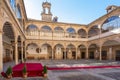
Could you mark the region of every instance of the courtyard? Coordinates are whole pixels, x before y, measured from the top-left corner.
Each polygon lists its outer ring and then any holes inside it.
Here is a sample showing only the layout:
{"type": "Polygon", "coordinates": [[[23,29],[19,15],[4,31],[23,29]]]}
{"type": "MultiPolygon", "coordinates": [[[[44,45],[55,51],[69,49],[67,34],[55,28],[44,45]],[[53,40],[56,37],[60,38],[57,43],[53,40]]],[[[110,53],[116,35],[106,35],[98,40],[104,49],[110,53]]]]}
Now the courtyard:
{"type": "MultiPolygon", "coordinates": [[[[97,68],[93,69],[80,69],[64,70],[48,70],[48,78],[46,79],[47,78],[37,77],[29,77],[25,80],[120,80],[120,68],[97,68]]],[[[104,61],[94,60],[86,60],[82,59],[84,60],[28,60],[25,62],[30,63],[41,63],[43,65],[47,65],[49,67],[70,67],[85,66],[101,66],[116,65],[120,65],[120,62],[118,61],[108,61],[108,60],[106,61],[102,60],[104,61]]],[[[4,71],[6,71],[6,70],[9,65],[13,66],[16,64],[13,62],[7,62],[9,63],[5,63],[4,66],[4,71]]],[[[17,78],[12,78],[12,80],[23,80],[23,78],[19,77],[17,78]]],[[[1,80],[4,80],[2,77],[1,80]]]]}

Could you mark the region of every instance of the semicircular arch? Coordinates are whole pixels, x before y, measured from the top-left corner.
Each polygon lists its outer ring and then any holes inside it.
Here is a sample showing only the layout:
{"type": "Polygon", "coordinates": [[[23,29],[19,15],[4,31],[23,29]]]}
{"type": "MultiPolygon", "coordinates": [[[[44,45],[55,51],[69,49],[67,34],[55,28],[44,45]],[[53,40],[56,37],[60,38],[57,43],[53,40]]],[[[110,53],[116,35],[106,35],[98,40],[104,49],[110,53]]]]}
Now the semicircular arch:
{"type": "Polygon", "coordinates": [[[119,41],[112,39],[108,39],[110,40],[104,40],[101,45],[104,46],[108,46],[119,45],[120,43],[120,42],[117,42],[119,41]]]}
{"type": "Polygon", "coordinates": [[[43,26],[39,29],[42,31],[52,31],[52,28],[50,26],[46,25],[43,26]]]}
{"type": "Polygon", "coordinates": [[[66,32],[71,33],[76,33],[76,30],[72,27],[68,27],[66,30],[66,32]]]}

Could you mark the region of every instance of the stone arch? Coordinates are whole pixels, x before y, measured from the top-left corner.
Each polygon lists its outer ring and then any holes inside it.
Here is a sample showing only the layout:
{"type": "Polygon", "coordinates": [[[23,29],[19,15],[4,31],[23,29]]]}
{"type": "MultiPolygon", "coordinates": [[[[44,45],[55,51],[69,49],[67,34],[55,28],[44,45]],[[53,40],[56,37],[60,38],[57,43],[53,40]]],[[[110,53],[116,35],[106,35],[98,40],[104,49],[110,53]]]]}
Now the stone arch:
{"type": "Polygon", "coordinates": [[[40,31],[47,31],[52,32],[52,28],[49,26],[45,25],[41,27],[40,31]]]}
{"type": "Polygon", "coordinates": [[[40,44],[41,46],[39,47],[42,47],[44,45],[48,45],[52,47],[52,43],[44,42],[40,44]]]}
{"type": "Polygon", "coordinates": [[[52,32],[53,32],[52,28],[49,26],[45,25],[41,27],[40,31],[40,35],[44,37],[52,37],[53,36],[52,32]]]}
{"type": "Polygon", "coordinates": [[[12,29],[16,36],[17,32],[14,26],[14,25],[10,19],[8,18],[7,18],[2,21],[0,29],[1,29],[3,33],[3,28],[6,23],[9,23],[11,25],[12,29]]]}
{"type": "Polygon", "coordinates": [[[76,30],[72,27],[70,27],[66,29],[66,32],[71,33],[76,33],[76,30]]]}
{"type": "Polygon", "coordinates": [[[120,28],[120,21],[119,23],[120,19],[119,15],[113,15],[109,17],[105,19],[105,20],[102,24],[101,29],[102,27],[102,33],[107,32],[116,28],[120,28]]]}
{"type": "Polygon", "coordinates": [[[57,59],[64,59],[65,58],[64,53],[64,46],[61,44],[56,44],[54,47],[53,52],[54,50],[54,58],[57,59]]]}
{"type": "Polygon", "coordinates": [[[105,40],[102,42],[102,46],[107,45],[115,45],[113,44],[117,45],[119,43],[120,43],[120,42],[118,42],[119,41],[112,39],[107,40],[109,39],[105,40]],[[112,42],[113,42],[113,43],[112,44],[112,42]]]}
{"type": "Polygon", "coordinates": [[[76,30],[74,28],[70,27],[68,28],[67,28],[65,32],[66,32],[65,36],[67,37],[74,38],[76,37],[76,30]]]}
{"type": "Polygon", "coordinates": [[[64,29],[61,27],[56,27],[55,26],[54,31],[60,32],[64,32],[64,29]]]}
{"type": "Polygon", "coordinates": [[[57,45],[63,46],[61,47],[65,48],[63,44],[59,43],[57,43],[54,45],[54,49],[57,45]]]}
{"type": "Polygon", "coordinates": [[[37,26],[33,24],[31,24],[27,26],[26,30],[26,34],[29,35],[39,35],[39,30],[37,26]]]}
{"type": "Polygon", "coordinates": [[[5,22],[3,25],[3,29],[2,30],[5,35],[5,32],[4,31],[8,32],[7,31],[8,28],[11,34],[14,34],[10,36],[9,32],[8,34],[7,32],[6,35],[7,35],[10,37],[11,37],[15,39],[15,31],[13,25],[9,22],[5,22]]]}
{"type": "Polygon", "coordinates": [[[37,43],[30,42],[30,44],[29,42],[26,46],[26,49],[28,49],[28,46],[32,44],[33,45],[38,46],[37,43]]]}
{"type": "Polygon", "coordinates": [[[98,25],[96,25],[92,26],[90,29],[89,27],[88,33],[88,37],[90,37],[98,35],[100,32],[100,28],[99,30],[98,25]]]}
{"type": "Polygon", "coordinates": [[[4,62],[11,61],[15,59],[15,58],[14,54],[15,56],[14,50],[15,50],[14,46],[15,40],[16,35],[13,27],[11,23],[9,22],[5,22],[2,27],[3,35],[2,33],[3,45],[3,51],[4,49],[3,56],[3,60],[4,62]],[[8,45],[8,43],[9,43],[9,44],[8,45]]]}
{"type": "MultiPolygon", "coordinates": [[[[102,60],[107,60],[105,59],[114,60],[119,58],[120,61],[120,57],[118,56],[117,56],[120,51],[120,42],[117,42],[119,41],[112,39],[108,39],[110,40],[104,40],[102,44],[102,53],[101,51],[102,60]],[[116,52],[119,51],[118,53],[116,52]]],[[[119,53],[119,55],[120,55],[120,54],[119,53]]]]}
{"type": "Polygon", "coordinates": [[[86,45],[84,44],[79,44],[78,47],[83,46],[86,48],[86,45]]]}
{"type": "Polygon", "coordinates": [[[78,28],[76,32],[77,32],[81,29],[82,29],[87,32],[87,30],[88,30],[85,26],[83,27],[78,28]]]}
{"type": "Polygon", "coordinates": [[[69,43],[66,47],[66,51],[67,57],[66,55],[67,59],[76,59],[76,52],[77,54],[75,45],[70,43],[70,45],[69,43]]]}
{"type": "Polygon", "coordinates": [[[97,44],[93,43],[89,45],[88,49],[89,59],[98,59],[99,57],[99,46],[97,44]]]}
{"type": "Polygon", "coordinates": [[[88,49],[91,45],[95,45],[99,47],[100,46],[98,42],[99,41],[94,42],[96,41],[92,42],[88,44],[88,49]]]}
{"type": "Polygon", "coordinates": [[[86,50],[87,46],[84,44],[80,44],[78,47],[78,59],[85,59],[86,57],[86,50]]]}
{"type": "Polygon", "coordinates": [[[82,38],[86,38],[87,36],[87,32],[83,29],[79,29],[77,33],[78,33],[78,37],[82,38]]]}
{"type": "Polygon", "coordinates": [[[52,46],[51,45],[47,43],[43,43],[41,46],[41,54],[42,52],[45,56],[45,59],[52,59],[52,46]]]}
{"type": "Polygon", "coordinates": [[[39,29],[37,25],[33,24],[30,23],[29,25],[27,25],[27,27],[26,27],[26,31],[30,26],[34,28],[34,27],[38,29],[39,29]],[[31,25],[32,25],[32,26],[31,25]]]}
{"type": "Polygon", "coordinates": [[[64,37],[64,29],[61,27],[55,27],[53,32],[53,36],[58,37],[64,37]]]}
{"type": "Polygon", "coordinates": [[[77,45],[77,48],[82,45],[86,47],[87,47],[86,43],[81,43],[77,45]]]}
{"type": "Polygon", "coordinates": [[[37,44],[35,43],[29,43],[29,45],[28,43],[26,47],[27,53],[28,54],[35,54],[39,53],[39,50],[36,50],[39,48],[37,44]]]}

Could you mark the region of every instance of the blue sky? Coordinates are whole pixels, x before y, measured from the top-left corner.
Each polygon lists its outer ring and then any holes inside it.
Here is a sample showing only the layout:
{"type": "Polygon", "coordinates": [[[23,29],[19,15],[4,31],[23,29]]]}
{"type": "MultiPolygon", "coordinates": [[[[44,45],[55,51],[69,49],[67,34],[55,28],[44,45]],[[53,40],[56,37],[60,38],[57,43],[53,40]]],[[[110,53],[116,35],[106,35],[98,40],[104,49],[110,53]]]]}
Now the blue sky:
{"type": "MultiPolygon", "coordinates": [[[[105,10],[108,5],[115,5],[120,6],[120,0],[47,0],[49,2],[52,4],[51,11],[53,15],[53,17],[56,16],[58,17],[58,21],[61,22],[71,23],[84,24],[88,24],[95,20],[101,16],[105,14],[106,14],[106,10],[105,10]]],[[[24,0],[27,14],[28,19],[29,18],[41,20],[42,4],[42,2],[47,1],[45,0],[24,0]]]]}

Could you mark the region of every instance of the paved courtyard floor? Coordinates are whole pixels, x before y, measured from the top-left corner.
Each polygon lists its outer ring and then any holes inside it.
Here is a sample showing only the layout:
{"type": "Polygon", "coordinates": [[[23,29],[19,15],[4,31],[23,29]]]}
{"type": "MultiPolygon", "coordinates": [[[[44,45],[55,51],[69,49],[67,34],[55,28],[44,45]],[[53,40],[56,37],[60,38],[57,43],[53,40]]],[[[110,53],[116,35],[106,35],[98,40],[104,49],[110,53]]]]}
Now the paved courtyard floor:
{"type": "MultiPolygon", "coordinates": [[[[37,77],[33,78],[28,78],[25,80],[120,80],[120,68],[109,68],[105,69],[107,68],[102,69],[98,68],[96,69],[83,69],[67,70],[48,70],[48,78],[44,79],[46,78],[37,77]]],[[[106,61],[90,60],[27,60],[27,62],[31,62],[33,63],[35,62],[42,63],[42,65],[46,65],[52,67],[64,67],[73,66],[71,67],[76,66],[89,66],[104,65],[120,65],[120,62],[114,61],[106,61]]],[[[9,63],[4,63],[4,71],[6,71],[6,69],[9,65],[13,66],[16,64],[13,62],[7,62],[9,63]]],[[[25,79],[19,78],[14,78],[11,80],[23,80],[25,79]]],[[[1,76],[1,79],[0,80],[4,80],[1,76]]]]}

